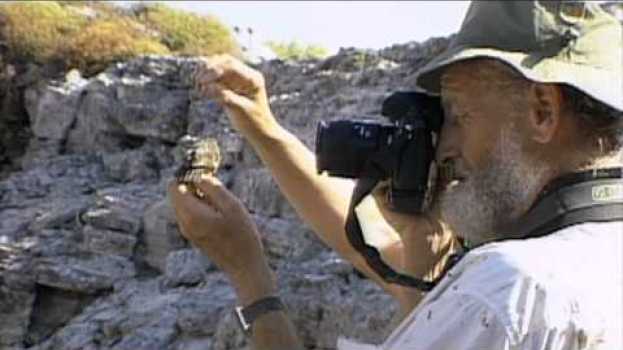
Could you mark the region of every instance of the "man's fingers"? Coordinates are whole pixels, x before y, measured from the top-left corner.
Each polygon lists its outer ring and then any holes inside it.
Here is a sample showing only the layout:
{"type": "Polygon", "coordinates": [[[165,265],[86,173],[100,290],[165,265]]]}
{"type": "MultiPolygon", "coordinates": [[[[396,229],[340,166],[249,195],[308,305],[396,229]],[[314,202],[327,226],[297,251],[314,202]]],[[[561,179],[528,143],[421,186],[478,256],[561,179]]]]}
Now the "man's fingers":
{"type": "Polygon", "coordinates": [[[263,76],[258,72],[236,59],[228,55],[219,55],[217,56],[211,56],[202,60],[199,64],[196,75],[197,86],[201,91],[206,92],[207,86],[217,83],[224,85],[227,89],[234,90],[236,93],[248,96],[255,94],[263,85],[263,76]]]}
{"type": "Polygon", "coordinates": [[[263,82],[262,75],[257,71],[245,64],[241,61],[229,55],[217,55],[215,56],[211,56],[204,60],[205,68],[210,72],[219,76],[219,77],[236,76],[242,78],[250,83],[257,84],[263,82]]]}
{"type": "Polygon", "coordinates": [[[255,105],[246,97],[242,96],[231,90],[227,89],[223,89],[218,91],[219,98],[226,107],[237,109],[240,111],[248,111],[255,105]]]}
{"type": "Polygon", "coordinates": [[[184,190],[185,185],[179,184],[175,181],[174,181],[169,184],[168,190],[174,208],[176,212],[176,216],[183,221],[188,221],[195,220],[191,218],[202,218],[206,220],[217,220],[221,217],[214,208],[210,205],[208,201],[198,199],[190,190],[184,190]]]}
{"type": "Polygon", "coordinates": [[[175,181],[170,181],[168,185],[168,193],[171,201],[174,207],[176,207],[182,200],[182,195],[188,190],[183,188],[181,184],[174,180],[175,181]]]}
{"type": "Polygon", "coordinates": [[[198,183],[196,183],[197,187],[210,199],[216,208],[222,212],[226,212],[230,210],[235,206],[239,204],[238,199],[226,189],[224,185],[215,177],[210,175],[203,175],[198,183]]]}
{"type": "Polygon", "coordinates": [[[202,85],[198,87],[199,91],[205,96],[218,101],[226,107],[235,109],[241,112],[250,110],[255,105],[248,97],[239,94],[221,83],[214,82],[208,85],[202,85]]]}

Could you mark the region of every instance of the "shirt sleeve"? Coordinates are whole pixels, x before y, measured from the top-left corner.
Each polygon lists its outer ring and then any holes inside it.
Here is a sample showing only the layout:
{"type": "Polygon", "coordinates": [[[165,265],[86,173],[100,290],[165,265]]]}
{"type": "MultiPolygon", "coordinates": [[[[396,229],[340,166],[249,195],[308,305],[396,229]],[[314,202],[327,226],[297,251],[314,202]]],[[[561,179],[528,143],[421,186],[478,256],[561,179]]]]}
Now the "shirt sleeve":
{"type": "Polygon", "coordinates": [[[465,350],[515,350],[511,345],[506,328],[494,311],[485,302],[478,300],[472,296],[453,293],[452,297],[441,298],[434,302],[423,306],[412,321],[405,325],[384,344],[382,350],[438,350],[442,349],[465,350]]]}

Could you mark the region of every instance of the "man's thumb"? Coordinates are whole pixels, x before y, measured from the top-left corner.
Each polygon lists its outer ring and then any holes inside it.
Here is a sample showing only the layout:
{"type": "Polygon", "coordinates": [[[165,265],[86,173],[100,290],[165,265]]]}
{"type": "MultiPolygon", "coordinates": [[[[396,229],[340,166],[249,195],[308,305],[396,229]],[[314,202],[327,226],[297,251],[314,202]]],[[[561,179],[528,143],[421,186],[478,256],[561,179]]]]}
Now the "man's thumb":
{"type": "Polygon", "coordinates": [[[250,110],[253,104],[248,98],[238,94],[234,91],[227,89],[221,90],[222,99],[223,103],[226,107],[234,109],[240,112],[245,112],[250,110]]]}
{"type": "Polygon", "coordinates": [[[219,180],[215,177],[211,175],[206,174],[202,175],[200,181],[196,183],[197,187],[209,198],[213,206],[217,208],[222,211],[226,210],[237,203],[237,198],[231,194],[219,180]]]}

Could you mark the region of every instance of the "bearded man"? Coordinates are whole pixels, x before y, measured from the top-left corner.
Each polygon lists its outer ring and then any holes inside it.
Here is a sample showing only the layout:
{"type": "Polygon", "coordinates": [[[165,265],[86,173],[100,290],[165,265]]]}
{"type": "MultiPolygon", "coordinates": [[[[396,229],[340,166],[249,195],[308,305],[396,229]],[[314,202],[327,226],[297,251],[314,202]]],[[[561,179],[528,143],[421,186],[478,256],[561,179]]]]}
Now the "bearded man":
{"type": "MultiPolygon", "coordinates": [[[[390,264],[407,267],[419,276],[430,272],[452,248],[446,232],[438,228],[446,225],[462,239],[467,253],[419,303],[381,346],[371,346],[340,339],[338,349],[427,350],[431,349],[496,350],[576,349],[619,350],[623,344],[623,183],[621,177],[623,135],[622,25],[593,2],[529,1],[473,2],[458,35],[447,51],[420,70],[416,83],[428,92],[441,94],[445,116],[436,162],[451,166],[455,175],[445,183],[437,202],[442,224],[437,225],[434,214],[413,218],[399,246],[383,252],[390,264]]],[[[347,243],[343,230],[348,187],[315,174],[313,157],[298,140],[278,126],[270,111],[261,74],[228,57],[211,59],[201,78],[204,92],[221,100],[236,128],[247,137],[274,175],[281,188],[303,218],[313,225],[320,237],[401,301],[405,308],[419,301],[419,296],[382,280],[347,243]]],[[[265,260],[255,227],[240,202],[215,179],[207,176],[199,185],[206,198],[198,199],[171,186],[170,193],[183,234],[204,250],[229,276],[243,306],[249,310],[253,345],[258,349],[303,349],[286,314],[275,297],[278,292],[265,260]]]]}

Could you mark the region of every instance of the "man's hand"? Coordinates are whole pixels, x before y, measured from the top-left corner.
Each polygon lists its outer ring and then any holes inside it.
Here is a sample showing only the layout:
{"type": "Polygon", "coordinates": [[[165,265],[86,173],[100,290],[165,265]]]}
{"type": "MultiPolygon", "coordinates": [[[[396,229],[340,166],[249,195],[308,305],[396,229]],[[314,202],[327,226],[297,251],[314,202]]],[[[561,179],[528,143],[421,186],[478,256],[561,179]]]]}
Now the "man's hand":
{"type": "MultiPolygon", "coordinates": [[[[233,195],[214,177],[207,175],[196,185],[205,195],[200,199],[181,185],[174,182],[169,185],[169,193],[182,234],[205,252],[217,266],[228,274],[242,304],[246,306],[262,298],[276,295],[275,285],[265,259],[257,230],[242,203],[233,195]]],[[[300,350],[304,348],[298,338],[291,322],[283,311],[261,315],[252,326],[252,341],[256,350],[271,350],[282,349],[300,350]]]]}
{"type": "MultiPolygon", "coordinates": [[[[205,58],[198,68],[196,75],[197,89],[207,97],[216,99],[226,111],[233,125],[246,139],[271,172],[282,192],[303,220],[307,222],[324,242],[366,275],[398,299],[407,311],[419,300],[420,295],[411,289],[387,283],[371,270],[363,258],[350,244],[343,229],[354,185],[352,181],[338,178],[331,178],[317,173],[315,155],[295,136],[280,126],[270,110],[263,75],[234,58],[224,55],[205,58]]],[[[421,228],[411,219],[404,224],[414,229],[404,230],[418,239],[408,242],[409,250],[400,242],[380,249],[383,257],[390,265],[414,275],[420,276],[428,272],[440,259],[440,249],[435,249],[438,235],[423,233],[430,231],[427,227],[421,228]]],[[[399,221],[391,220],[394,225],[399,221]]]]}
{"type": "Polygon", "coordinates": [[[199,91],[206,96],[218,100],[225,109],[235,128],[248,138],[253,138],[256,134],[266,133],[278,125],[272,114],[269,104],[263,75],[240,61],[228,55],[219,55],[203,58],[198,67],[195,78],[196,86],[199,91]]]}
{"type": "Polygon", "coordinates": [[[203,177],[196,185],[205,196],[200,199],[182,186],[174,182],[169,185],[169,194],[182,235],[192,242],[210,257],[213,262],[229,276],[243,303],[247,303],[274,293],[274,283],[265,259],[260,239],[256,228],[250,216],[240,201],[232,194],[214,177],[208,175],[203,177]]]}
{"type": "Polygon", "coordinates": [[[453,233],[441,222],[437,211],[431,211],[418,215],[408,215],[391,210],[388,200],[389,183],[385,182],[377,185],[372,194],[383,217],[396,231],[403,243],[405,253],[403,257],[403,268],[413,274],[432,280],[439,276],[445,265],[448,256],[458,250],[460,246],[453,233]]]}

